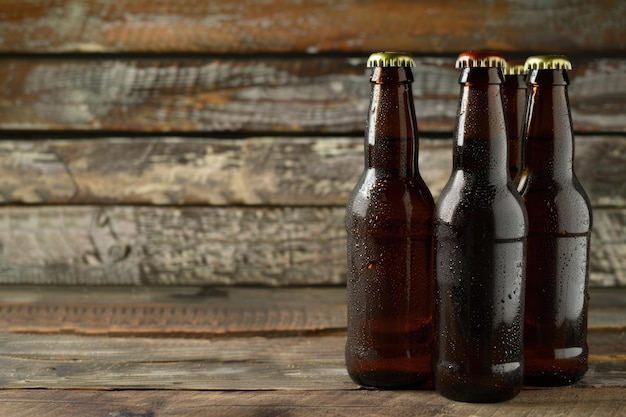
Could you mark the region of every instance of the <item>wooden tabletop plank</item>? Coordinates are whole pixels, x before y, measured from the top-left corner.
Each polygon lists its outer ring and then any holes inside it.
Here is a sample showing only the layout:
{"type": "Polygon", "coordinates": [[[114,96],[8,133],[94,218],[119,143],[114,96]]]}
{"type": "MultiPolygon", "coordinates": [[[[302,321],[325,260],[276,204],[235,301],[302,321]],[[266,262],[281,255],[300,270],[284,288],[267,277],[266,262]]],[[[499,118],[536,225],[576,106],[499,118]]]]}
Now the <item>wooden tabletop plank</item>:
{"type": "MultiPolygon", "coordinates": [[[[93,336],[14,334],[0,333],[0,389],[46,388],[51,389],[139,389],[186,390],[351,390],[359,388],[348,378],[343,355],[346,335],[328,336],[313,335],[278,337],[262,337],[258,336],[200,339],[178,338],[111,337],[93,336]]],[[[626,387],[626,355],[609,353],[590,357],[590,370],[576,386],[583,387],[626,387]]],[[[615,333],[620,342],[611,343],[615,346],[624,343],[626,336],[615,333]]],[[[589,335],[593,350],[595,346],[593,340],[595,333],[589,335]]]]}
{"type": "Polygon", "coordinates": [[[555,52],[622,52],[626,50],[626,35],[622,19],[626,12],[624,3],[618,0],[595,1],[592,8],[583,3],[573,3],[564,8],[561,2],[479,2],[469,7],[462,1],[439,2],[434,0],[365,2],[346,0],[330,3],[326,2],[275,0],[260,3],[254,0],[207,2],[188,0],[171,1],[95,0],[77,2],[46,0],[11,1],[3,0],[0,4],[0,52],[197,52],[230,53],[293,52],[305,53],[398,49],[419,52],[456,52],[468,49],[532,50],[555,52]]]}
{"type": "MultiPolygon", "coordinates": [[[[546,389],[527,387],[512,401],[493,405],[456,403],[442,398],[432,391],[361,391],[347,376],[343,356],[345,337],[342,328],[328,334],[325,326],[297,335],[279,319],[272,335],[257,326],[266,320],[258,306],[281,305],[283,309],[305,310],[309,316],[325,311],[316,321],[330,323],[345,319],[345,313],[332,306],[344,303],[345,289],[340,287],[272,289],[268,288],[171,288],[137,288],[128,292],[117,288],[56,288],[2,287],[0,306],[18,303],[35,305],[86,307],[110,306],[173,305],[190,307],[207,304],[226,308],[230,304],[259,318],[245,321],[249,329],[259,334],[223,333],[198,335],[192,338],[139,336],[142,324],[134,324],[139,331],[134,337],[91,336],[62,334],[0,333],[0,414],[26,416],[94,415],[103,416],[186,416],[203,415],[210,409],[212,415],[249,415],[291,413],[302,415],[345,415],[367,410],[368,415],[490,415],[525,416],[529,414],[575,416],[621,416],[626,406],[623,401],[626,384],[626,300],[621,289],[592,289],[589,338],[590,354],[589,371],[579,383],[569,387],[546,389]],[[605,309],[615,309],[615,318],[596,317],[596,312],[605,309]]],[[[214,326],[215,310],[207,310],[206,326],[214,326]]],[[[53,314],[39,314],[37,320],[44,324],[53,314]]],[[[238,323],[238,315],[225,315],[223,320],[238,323]]],[[[312,330],[306,322],[297,320],[297,328],[312,330]]],[[[161,315],[156,308],[143,314],[161,315]]],[[[6,317],[6,310],[0,310],[0,317],[6,317]]],[[[106,307],[99,311],[106,317],[106,307]]]]}
{"type": "MultiPolygon", "coordinates": [[[[345,282],[346,245],[343,207],[270,207],[216,206],[212,207],[82,206],[8,206],[0,207],[0,284],[102,285],[205,285],[248,284],[283,286],[289,285],[340,284],[345,282]]],[[[594,209],[590,270],[591,285],[606,286],[624,285],[626,281],[626,236],[622,232],[626,224],[626,208],[594,209]]]]}
{"type": "Polygon", "coordinates": [[[573,417],[617,417],[625,415],[624,388],[580,389],[566,388],[526,390],[511,401],[495,404],[472,404],[449,401],[432,391],[309,391],[303,394],[286,391],[266,392],[143,391],[38,390],[10,390],[0,391],[0,413],[5,416],[36,417],[82,416],[87,417],[156,417],[161,415],[171,417],[211,416],[228,417],[291,416],[323,416],[352,417],[356,415],[369,417],[384,416],[447,417],[451,415],[462,417],[478,416],[485,417],[523,417],[531,415],[573,417]]]}
{"type": "MultiPolygon", "coordinates": [[[[324,334],[342,333],[346,328],[345,287],[250,288],[245,287],[111,287],[0,286],[0,329],[6,332],[27,333],[146,336],[177,336],[208,337],[258,335],[269,337],[303,334],[324,334]]],[[[626,355],[626,344],[621,344],[626,336],[622,332],[626,327],[626,289],[590,288],[591,298],[588,322],[590,331],[595,332],[591,341],[593,355],[626,355]]]]}
{"type": "Polygon", "coordinates": [[[263,338],[253,337],[210,339],[162,338],[124,338],[71,336],[21,335],[0,334],[0,386],[4,388],[158,389],[263,390],[355,389],[346,372],[343,357],[344,336],[263,338]],[[51,349],[41,349],[45,344],[51,349]]]}
{"type": "Polygon", "coordinates": [[[345,290],[341,288],[283,288],[278,291],[270,288],[218,288],[186,287],[129,289],[121,288],[59,288],[5,287],[0,296],[0,329],[10,332],[69,333],[99,335],[141,335],[206,337],[211,336],[278,335],[344,331],[346,324],[345,290]]]}
{"type": "MultiPolygon", "coordinates": [[[[0,128],[20,130],[155,132],[362,132],[364,128],[370,90],[364,54],[353,57],[301,57],[217,58],[212,56],[201,58],[156,57],[140,58],[101,57],[89,59],[12,57],[0,59],[0,128]]],[[[626,83],[621,75],[626,71],[626,58],[582,58],[575,59],[571,77],[570,96],[575,130],[589,132],[624,132],[623,110],[626,105],[626,83]]],[[[425,57],[417,57],[413,88],[419,125],[422,131],[453,131],[459,99],[458,71],[454,67],[454,57],[425,57]]]]}
{"type": "MultiPolygon", "coordinates": [[[[300,206],[345,205],[363,167],[363,138],[346,136],[332,137],[253,137],[241,139],[166,137],[115,137],[37,140],[25,141],[17,136],[0,142],[0,202],[11,204],[129,204],[164,205],[283,205],[300,206]]],[[[576,173],[588,193],[593,206],[626,207],[626,145],[626,135],[614,136],[577,136],[576,141],[576,173]]],[[[452,162],[452,139],[434,139],[423,133],[420,141],[419,164],[421,173],[436,200],[450,175],[452,162]]]]}

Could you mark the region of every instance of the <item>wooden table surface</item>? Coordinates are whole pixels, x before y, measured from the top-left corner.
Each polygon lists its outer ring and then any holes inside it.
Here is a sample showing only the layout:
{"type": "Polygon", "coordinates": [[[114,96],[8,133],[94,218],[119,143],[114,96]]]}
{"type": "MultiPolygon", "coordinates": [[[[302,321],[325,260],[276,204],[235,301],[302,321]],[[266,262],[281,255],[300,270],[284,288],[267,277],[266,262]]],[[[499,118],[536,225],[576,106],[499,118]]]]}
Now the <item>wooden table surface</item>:
{"type": "Polygon", "coordinates": [[[252,288],[246,287],[92,288],[26,287],[4,286],[0,291],[0,416],[91,416],[114,417],[205,416],[406,416],[622,416],[626,415],[626,289],[592,289],[589,327],[590,369],[581,382],[569,387],[540,389],[527,387],[514,400],[497,404],[469,404],[450,401],[431,391],[380,391],[360,389],[352,383],[346,373],[343,357],[345,337],[345,289],[341,287],[287,288],[252,288]]]}

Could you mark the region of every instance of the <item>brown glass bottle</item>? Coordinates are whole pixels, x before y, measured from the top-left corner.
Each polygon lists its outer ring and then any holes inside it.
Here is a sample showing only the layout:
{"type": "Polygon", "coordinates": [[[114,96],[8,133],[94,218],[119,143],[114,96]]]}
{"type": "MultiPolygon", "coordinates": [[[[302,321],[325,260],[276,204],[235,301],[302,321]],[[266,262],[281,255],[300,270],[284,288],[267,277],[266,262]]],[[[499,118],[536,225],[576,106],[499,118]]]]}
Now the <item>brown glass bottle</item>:
{"type": "Polygon", "coordinates": [[[527,98],[526,71],[523,61],[508,61],[506,67],[503,72],[505,81],[502,86],[502,93],[507,127],[508,143],[508,169],[512,180],[517,184],[517,178],[524,165],[524,147],[522,143],[523,131],[523,127],[525,119],[525,110],[527,98]]]}
{"type": "Polygon", "coordinates": [[[523,204],[510,178],[507,166],[507,138],[501,93],[503,58],[500,54],[467,52],[457,58],[457,67],[462,68],[460,77],[461,95],[454,137],[453,171],[436,205],[434,222],[437,343],[437,355],[435,367],[435,388],[441,395],[454,400],[473,402],[497,402],[512,398],[521,390],[523,378],[523,305],[527,219],[523,204]]]}
{"type": "Polygon", "coordinates": [[[588,198],[573,170],[574,144],[567,89],[569,82],[566,70],[571,68],[571,63],[563,56],[536,56],[527,59],[529,95],[528,100],[528,117],[524,132],[527,149],[525,177],[520,190],[528,212],[529,224],[524,342],[525,368],[525,383],[529,385],[552,386],[571,384],[580,379],[587,370],[588,349],[586,339],[587,324],[589,251],[592,216],[588,198]]]}
{"type": "Polygon", "coordinates": [[[367,387],[391,389],[432,385],[433,327],[432,230],[433,199],[418,170],[418,132],[412,93],[412,73],[409,67],[414,65],[411,55],[392,53],[378,53],[370,56],[367,67],[373,67],[371,79],[371,100],[365,135],[365,168],[353,191],[346,210],[347,248],[347,291],[348,323],[345,356],[348,373],[357,384],[367,387]]]}

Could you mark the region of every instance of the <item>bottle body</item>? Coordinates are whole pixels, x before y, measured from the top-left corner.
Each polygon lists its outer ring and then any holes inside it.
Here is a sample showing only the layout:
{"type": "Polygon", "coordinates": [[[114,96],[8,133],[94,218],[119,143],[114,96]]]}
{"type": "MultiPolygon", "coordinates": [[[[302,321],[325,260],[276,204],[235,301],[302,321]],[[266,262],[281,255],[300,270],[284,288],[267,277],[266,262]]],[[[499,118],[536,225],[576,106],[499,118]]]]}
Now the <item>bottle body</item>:
{"type": "Polygon", "coordinates": [[[436,205],[434,221],[437,343],[437,358],[435,368],[435,386],[439,393],[454,400],[474,402],[491,402],[504,401],[517,395],[521,389],[523,377],[523,304],[527,223],[525,210],[509,176],[507,168],[507,140],[500,88],[502,74],[498,68],[464,68],[461,77],[462,90],[455,137],[453,172],[436,205]]]}
{"type": "MultiPolygon", "coordinates": [[[[511,238],[490,238],[493,228],[493,214],[486,211],[469,216],[469,223],[458,222],[454,225],[437,220],[435,227],[436,251],[436,287],[438,310],[437,320],[438,344],[438,358],[435,369],[437,390],[445,397],[460,401],[477,402],[495,402],[507,400],[518,394],[522,387],[523,377],[522,323],[523,307],[524,266],[519,260],[524,258],[526,241],[522,235],[512,230],[511,238]]],[[[511,201],[508,208],[513,216],[521,218],[519,211],[511,201]]]]}
{"type": "Polygon", "coordinates": [[[419,197],[424,187],[419,181],[381,175],[372,169],[367,172],[347,209],[346,224],[348,235],[348,273],[347,282],[348,304],[348,335],[346,347],[346,362],[350,376],[358,385],[381,388],[401,388],[426,386],[432,383],[433,333],[433,289],[431,268],[432,230],[430,224],[434,204],[419,197]]]}
{"type": "Polygon", "coordinates": [[[432,229],[433,198],[417,170],[417,127],[414,115],[410,77],[395,78],[394,74],[411,70],[403,68],[375,68],[372,80],[372,99],[366,134],[366,167],[353,192],[346,208],[347,252],[347,290],[348,324],[345,358],[349,375],[358,385],[387,389],[427,386],[432,383],[433,333],[432,229]]]}
{"type": "Polygon", "coordinates": [[[567,94],[567,74],[562,70],[533,70],[529,75],[529,118],[525,131],[527,150],[527,170],[521,191],[529,217],[524,346],[525,362],[525,381],[528,385],[549,386],[567,385],[578,381],[587,370],[588,349],[586,339],[587,328],[589,251],[592,217],[589,201],[573,170],[574,145],[567,94]]]}

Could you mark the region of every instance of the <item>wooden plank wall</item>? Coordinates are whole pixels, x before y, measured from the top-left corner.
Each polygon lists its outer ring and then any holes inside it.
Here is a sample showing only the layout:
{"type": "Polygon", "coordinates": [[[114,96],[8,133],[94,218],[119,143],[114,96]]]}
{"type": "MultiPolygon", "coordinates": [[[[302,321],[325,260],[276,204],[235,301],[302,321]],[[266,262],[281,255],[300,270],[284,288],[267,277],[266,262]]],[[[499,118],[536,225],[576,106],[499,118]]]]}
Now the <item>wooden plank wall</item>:
{"type": "Polygon", "coordinates": [[[451,141],[459,90],[453,58],[467,49],[496,49],[515,59],[538,53],[566,53],[574,62],[570,95],[576,134],[576,170],[594,205],[591,280],[593,286],[626,285],[626,7],[622,0],[576,1],[478,1],[471,5],[464,1],[250,0],[200,2],[193,0],[0,0],[0,284],[104,284],[167,285],[252,284],[275,285],[338,284],[344,283],[345,236],[343,228],[343,207],[362,167],[362,137],[369,92],[365,59],[372,50],[405,50],[417,55],[414,90],[421,134],[420,169],[436,197],[450,173],[451,141]]]}

